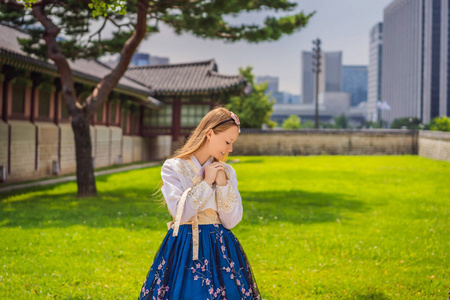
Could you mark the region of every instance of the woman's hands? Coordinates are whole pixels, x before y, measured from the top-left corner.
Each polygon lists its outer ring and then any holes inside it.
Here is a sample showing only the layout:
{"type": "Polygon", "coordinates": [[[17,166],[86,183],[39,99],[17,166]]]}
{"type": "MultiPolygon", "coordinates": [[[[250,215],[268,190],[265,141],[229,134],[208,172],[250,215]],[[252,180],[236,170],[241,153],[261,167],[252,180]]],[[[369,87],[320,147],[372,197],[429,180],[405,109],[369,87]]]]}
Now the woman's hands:
{"type": "Polygon", "coordinates": [[[226,175],[224,170],[224,166],[222,162],[215,162],[205,167],[205,177],[204,181],[206,181],[210,186],[215,182],[217,183],[216,184],[221,186],[225,186],[227,183],[226,175]]]}
{"type": "Polygon", "coordinates": [[[221,186],[225,186],[227,184],[227,180],[226,175],[224,170],[219,170],[217,173],[216,179],[215,181],[217,185],[221,186]]]}
{"type": "Polygon", "coordinates": [[[205,167],[205,176],[204,181],[208,183],[211,186],[216,180],[217,175],[219,172],[220,171],[224,172],[224,167],[222,162],[214,162],[205,167]]]}

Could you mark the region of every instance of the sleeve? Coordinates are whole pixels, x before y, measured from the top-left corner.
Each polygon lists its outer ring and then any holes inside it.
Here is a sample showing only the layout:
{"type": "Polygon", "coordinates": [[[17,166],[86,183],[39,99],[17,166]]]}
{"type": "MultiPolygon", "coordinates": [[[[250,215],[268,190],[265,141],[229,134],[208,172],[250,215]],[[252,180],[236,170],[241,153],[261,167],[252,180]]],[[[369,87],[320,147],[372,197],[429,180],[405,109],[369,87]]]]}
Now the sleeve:
{"type": "MultiPolygon", "coordinates": [[[[184,191],[182,184],[178,176],[178,172],[175,171],[175,167],[166,160],[161,169],[161,176],[163,181],[163,185],[161,189],[169,210],[172,216],[176,216],[177,208],[179,202],[184,191]]],[[[197,213],[200,208],[205,204],[207,200],[213,193],[213,189],[203,180],[201,183],[193,187],[189,193],[188,193],[185,205],[181,219],[182,223],[186,222],[197,213]]]]}
{"type": "Polygon", "coordinates": [[[223,186],[216,185],[216,197],[219,217],[222,223],[225,228],[230,229],[237,225],[241,221],[243,213],[242,199],[239,192],[237,188],[238,184],[235,169],[228,165],[228,174],[227,184],[223,186]]]}

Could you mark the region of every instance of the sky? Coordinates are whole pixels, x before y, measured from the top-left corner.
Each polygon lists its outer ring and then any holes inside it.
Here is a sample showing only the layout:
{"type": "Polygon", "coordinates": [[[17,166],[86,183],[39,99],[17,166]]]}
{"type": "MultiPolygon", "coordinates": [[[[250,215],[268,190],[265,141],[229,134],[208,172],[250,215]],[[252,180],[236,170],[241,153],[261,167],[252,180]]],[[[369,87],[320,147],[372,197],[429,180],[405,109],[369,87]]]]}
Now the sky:
{"type": "MultiPolygon", "coordinates": [[[[343,65],[367,65],[369,58],[369,32],[374,25],[383,20],[383,10],[393,0],[299,0],[295,12],[302,11],[306,13],[316,11],[307,26],[293,34],[285,36],[277,41],[252,44],[245,42],[228,43],[220,40],[204,40],[189,34],[177,35],[168,27],[164,25],[160,26],[160,32],[151,36],[140,44],[138,51],[157,56],[169,57],[171,63],[202,61],[212,59],[217,62],[220,74],[238,74],[239,67],[252,66],[255,76],[279,76],[279,90],[295,94],[300,94],[300,57],[301,51],[312,51],[312,41],[317,38],[322,39],[322,50],[327,51],[343,51],[343,65]]],[[[261,23],[271,12],[261,12],[241,15],[232,22],[261,23]]]]}

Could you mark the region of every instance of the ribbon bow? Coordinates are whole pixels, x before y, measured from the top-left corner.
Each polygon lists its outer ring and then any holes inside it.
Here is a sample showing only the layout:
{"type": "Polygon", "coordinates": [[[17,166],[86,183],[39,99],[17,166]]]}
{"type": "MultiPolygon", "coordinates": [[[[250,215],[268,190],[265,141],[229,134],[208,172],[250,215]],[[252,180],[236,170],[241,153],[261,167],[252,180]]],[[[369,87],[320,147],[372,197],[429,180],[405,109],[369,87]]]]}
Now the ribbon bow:
{"type": "MultiPolygon", "coordinates": [[[[192,190],[193,187],[190,187],[184,191],[178,204],[176,213],[175,220],[167,223],[168,229],[173,228],[173,237],[178,236],[179,228],[181,223],[181,219],[186,201],[188,193],[192,190]]],[[[193,253],[193,261],[198,260],[199,244],[198,218],[196,213],[195,214],[192,225],[193,253]]],[[[204,167],[202,167],[192,181],[195,186],[202,182],[203,180],[202,176],[204,171],[204,167]]],[[[195,169],[197,168],[192,160],[188,158],[187,162],[195,169]]]]}

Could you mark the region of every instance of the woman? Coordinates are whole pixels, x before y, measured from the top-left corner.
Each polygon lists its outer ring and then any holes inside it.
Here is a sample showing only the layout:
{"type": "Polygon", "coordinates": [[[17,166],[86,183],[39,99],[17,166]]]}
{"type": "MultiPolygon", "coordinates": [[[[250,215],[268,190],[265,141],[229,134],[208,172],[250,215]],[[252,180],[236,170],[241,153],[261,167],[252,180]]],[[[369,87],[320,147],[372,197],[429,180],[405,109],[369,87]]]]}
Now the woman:
{"type": "Polygon", "coordinates": [[[161,169],[163,184],[161,190],[173,221],[168,223],[169,230],[158,251],[141,290],[139,300],[150,299],[198,300],[215,299],[261,299],[260,295],[249,264],[242,248],[237,239],[230,230],[241,221],[243,210],[241,197],[237,188],[238,184],[234,169],[225,162],[240,132],[240,123],[237,116],[225,108],[218,107],[206,114],[183,147],[175,152],[173,157],[165,161],[161,169]]]}

